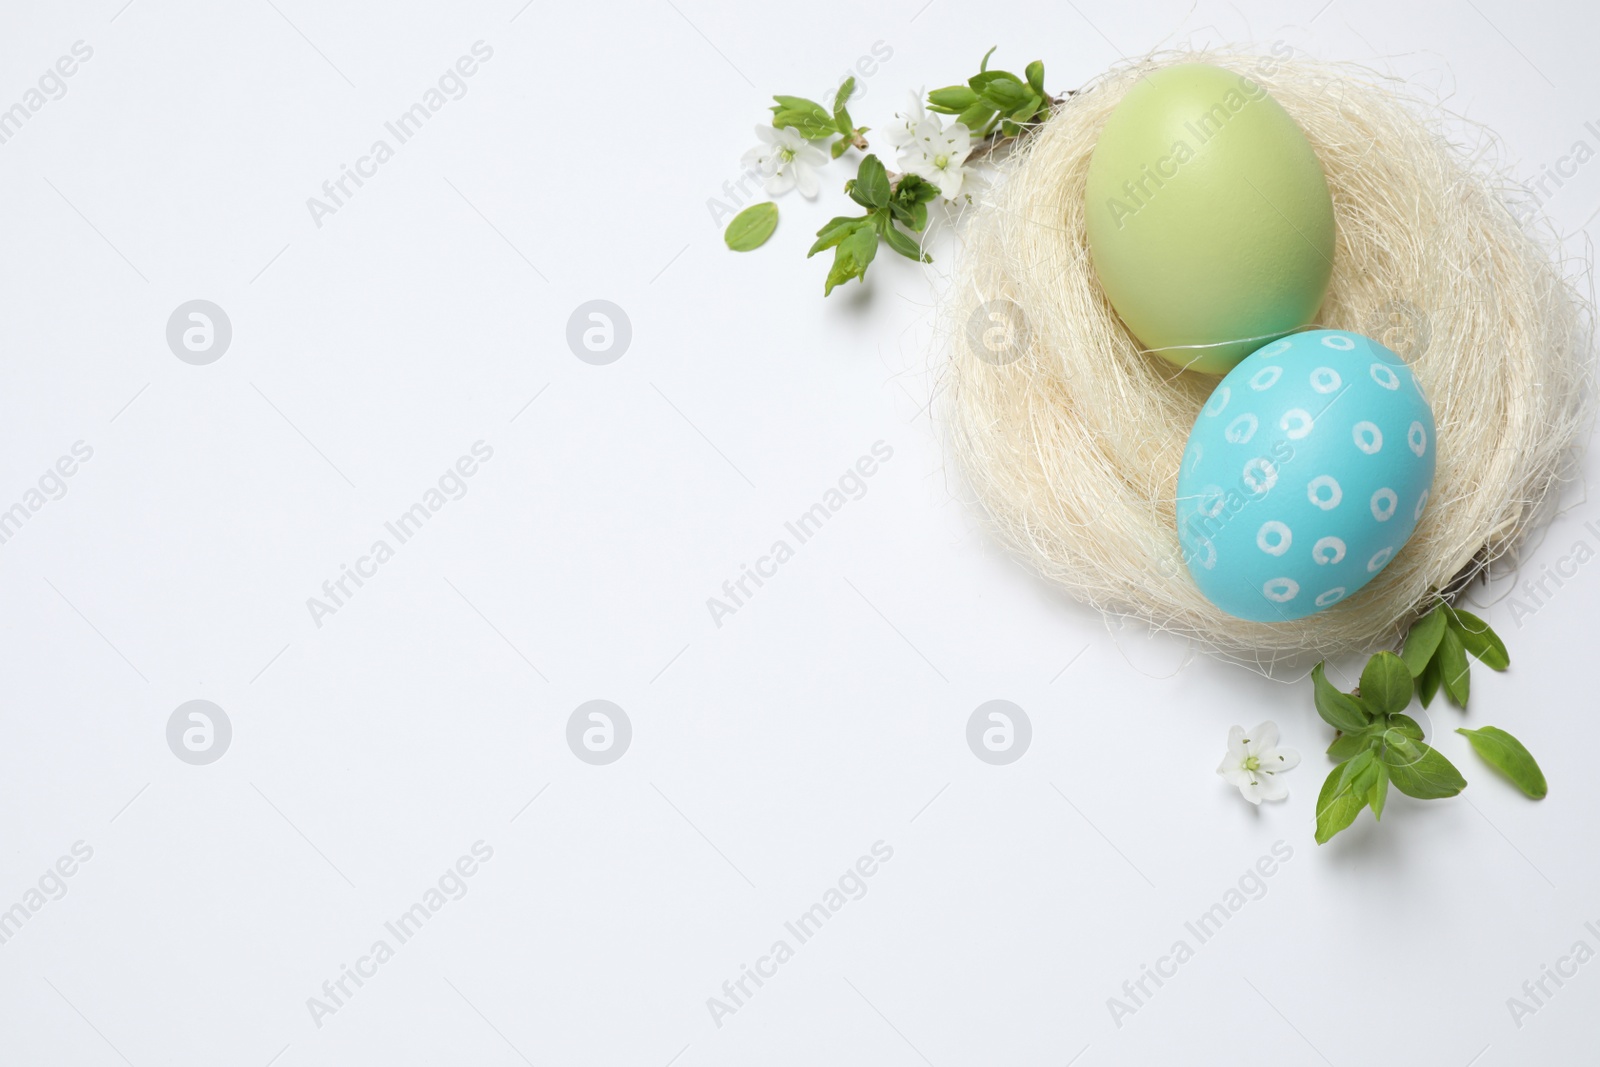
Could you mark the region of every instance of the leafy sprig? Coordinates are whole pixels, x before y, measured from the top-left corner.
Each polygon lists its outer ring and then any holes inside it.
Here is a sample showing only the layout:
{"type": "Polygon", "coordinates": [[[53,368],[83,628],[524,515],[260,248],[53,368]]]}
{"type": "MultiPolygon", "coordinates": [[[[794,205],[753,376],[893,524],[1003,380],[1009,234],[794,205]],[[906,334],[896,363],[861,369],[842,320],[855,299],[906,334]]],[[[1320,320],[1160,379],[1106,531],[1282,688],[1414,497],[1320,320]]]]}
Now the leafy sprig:
{"type": "Polygon", "coordinates": [[[963,85],[949,86],[928,93],[928,109],[941,114],[952,115],[970,130],[975,138],[986,138],[997,132],[1002,138],[1020,137],[1026,127],[1040,120],[1056,100],[1044,89],[1044,67],[1041,61],[1030,62],[1025,70],[1025,79],[1007,71],[988,71],[988,62],[996,48],[991,48],[981,61],[980,71],[963,85]]]}
{"type": "Polygon", "coordinates": [[[864,135],[868,131],[866,127],[855,127],[847,108],[847,102],[854,92],[856,84],[854,76],[846,79],[838,89],[831,110],[814,101],[802,97],[779,95],[772,97],[776,102],[770,109],[773,113],[772,125],[776,128],[792,127],[807,140],[824,141],[838,134],[840,139],[832,144],[831,157],[836,159],[852,146],[864,151],[869,146],[864,135]]]}
{"type": "Polygon", "coordinates": [[[862,160],[857,177],[846,184],[847,195],[867,210],[865,215],[836,217],[823,226],[807,254],[808,258],[829,248],[836,248],[835,259],[825,282],[825,296],[838,284],[853,278],[863,278],[867,267],[875,256],[879,237],[896,252],[915,261],[932,262],[911,233],[923,233],[928,221],[927,204],[938,195],[938,188],[916,175],[903,175],[892,181],[881,161],[869,154],[862,160]]]}
{"type": "MultiPolygon", "coordinates": [[[[1467,784],[1453,763],[1426,742],[1421,724],[1405,713],[1415,696],[1426,706],[1441,687],[1464,710],[1470,693],[1468,653],[1496,671],[1510,667],[1504,643],[1482,619],[1450,605],[1441,604],[1412,625],[1399,655],[1384,650],[1368,660],[1356,690],[1345,694],[1328,681],[1321,662],[1312,670],[1314,704],[1321,718],[1338,731],[1327,753],[1337,762],[1324,783],[1317,802],[1315,840],[1321,845],[1351,825],[1365,807],[1381,820],[1390,786],[1417,799],[1438,799],[1457,795],[1467,784]]],[[[1481,757],[1505,774],[1530,797],[1541,798],[1548,792],[1544,776],[1529,751],[1508,733],[1493,726],[1476,730],[1460,729],[1481,757]]]]}

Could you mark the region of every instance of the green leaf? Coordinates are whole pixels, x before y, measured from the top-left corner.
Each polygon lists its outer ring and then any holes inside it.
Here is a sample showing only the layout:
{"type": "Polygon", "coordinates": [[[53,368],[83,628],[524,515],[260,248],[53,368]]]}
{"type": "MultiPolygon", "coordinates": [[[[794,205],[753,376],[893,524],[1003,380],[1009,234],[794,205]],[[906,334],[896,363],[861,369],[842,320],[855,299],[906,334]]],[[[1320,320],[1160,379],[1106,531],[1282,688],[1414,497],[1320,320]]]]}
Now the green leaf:
{"type": "Polygon", "coordinates": [[[978,96],[969,86],[962,85],[943,88],[928,92],[928,109],[937,113],[948,114],[958,114],[970,107],[978,101],[978,96]]]}
{"type": "Polygon", "coordinates": [[[1437,657],[1431,658],[1421,675],[1417,680],[1418,696],[1424,707],[1428,707],[1438,690],[1440,682],[1440,669],[1437,657]]]}
{"type": "MultiPolygon", "coordinates": [[[[927,206],[925,202],[914,202],[907,204],[896,201],[891,203],[891,210],[896,218],[911,230],[920,233],[927,227],[927,206]]],[[[926,261],[931,263],[931,258],[926,261]]]]}
{"type": "Polygon", "coordinates": [[[889,206],[891,190],[885,167],[875,155],[868,155],[861,162],[857,176],[849,186],[849,194],[854,201],[870,209],[885,209],[889,206]]]}
{"type": "Polygon", "coordinates": [[[1387,765],[1380,761],[1375,764],[1376,770],[1375,780],[1368,789],[1365,796],[1366,802],[1373,812],[1375,819],[1380,820],[1385,806],[1390,780],[1390,773],[1387,765]]]}
{"type": "Polygon", "coordinates": [[[1402,736],[1418,741],[1424,740],[1424,733],[1421,726],[1411,717],[1402,713],[1394,713],[1387,716],[1386,730],[1393,730],[1402,736]]]}
{"type": "Polygon", "coordinates": [[[874,257],[878,246],[878,235],[869,223],[853,230],[837,245],[834,262],[825,282],[825,296],[831,293],[834,287],[853,278],[863,280],[868,266],[874,257]]]}
{"type": "Polygon", "coordinates": [[[997,113],[993,107],[983,101],[979,100],[960,113],[957,120],[968,128],[976,138],[987,132],[987,127],[993,120],[997,113]]]}
{"type": "Polygon", "coordinates": [[[1049,95],[1044,87],[1044,66],[1042,62],[1037,60],[1028,64],[1025,69],[1025,73],[1028,83],[1041,100],[1049,95]]]}
{"type": "Polygon", "coordinates": [[[776,204],[770,201],[753,205],[740,212],[729,224],[724,235],[725,242],[731,250],[743,252],[752,250],[764,244],[774,232],[778,222],[779,210],[776,204]]]}
{"type": "Polygon", "coordinates": [[[1464,647],[1457,633],[1452,629],[1447,629],[1441,639],[1438,654],[1438,662],[1442,686],[1454,702],[1463,709],[1467,707],[1470,690],[1469,666],[1464,647]]]}
{"type": "Polygon", "coordinates": [[[1502,772],[1529,797],[1540,799],[1547,795],[1548,789],[1544,775],[1531,754],[1515,737],[1496,727],[1486,726],[1479,729],[1458,728],[1456,732],[1466,736],[1474,749],[1484,760],[1502,772]]]}
{"type": "Polygon", "coordinates": [[[1009,112],[1022,106],[1032,94],[1020,79],[1008,72],[996,71],[974,77],[969,83],[974,90],[998,111],[1009,112]]]}
{"type": "Polygon", "coordinates": [[[1401,711],[1410,704],[1414,690],[1414,679],[1402,659],[1391,652],[1383,651],[1369,659],[1361,675],[1360,686],[1362,700],[1374,711],[1380,714],[1388,714],[1401,711]]]}
{"type": "Polygon", "coordinates": [[[892,250],[907,258],[920,262],[928,262],[932,261],[923,252],[917,241],[894,225],[892,217],[885,212],[877,216],[879,220],[878,231],[892,250]]]}
{"type": "Polygon", "coordinates": [[[1339,775],[1339,789],[1348,789],[1358,806],[1366,806],[1366,800],[1378,785],[1379,768],[1382,766],[1372,749],[1361,753],[1344,765],[1344,774],[1339,775]]]}
{"type": "Polygon", "coordinates": [[[853,135],[852,123],[846,107],[848,101],[853,94],[856,84],[855,79],[852,75],[846,79],[839,89],[833,104],[833,116],[837,131],[848,138],[853,135]]]}
{"type": "Polygon", "coordinates": [[[1451,762],[1436,750],[1422,742],[1400,737],[1391,732],[1385,735],[1386,743],[1380,757],[1387,766],[1392,783],[1402,793],[1420,799],[1435,799],[1457,795],[1467,784],[1451,762]]]}
{"type": "Polygon", "coordinates": [[[1348,733],[1362,730],[1372,722],[1372,716],[1360,700],[1336,689],[1325,677],[1323,663],[1318,663],[1311,673],[1314,686],[1314,702],[1319,715],[1332,726],[1348,733]]]}
{"type": "Polygon", "coordinates": [[[870,225],[870,217],[834,217],[817,232],[817,240],[807,252],[807,259],[828,248],[835,247],[859,228],[870,225]]]}
{"type": "Polygon", "coordinates": [[[1340,782],[1341,786],[1347,786],[1358,798],[1363,797],[1378,774],[1377,768],[1378,760],[1374,751],[1369,749],[1361,752],[1345,763],[1340,782]]]}
{"type": "Polygon", "coordinates": [[[1364,801],[1351,792],[1344,774],[1345,769],[1351,760],[1332,769],[1325,781],[1317,799],[1315,840],[1319,845],[1325,843],[1338,833],[1350,825],[1365,805],[1364,801]]]}
{"type": "Polygon", "coordinates": [[[814,117],[795,112],[775,112],[773,124],[777,129],[793,128],[802,138],[813,141],[826,139],[835,133],[831,118],[825,121],[814,117]]]}
{"type": "Polygon", "coordinates": [[[778,103],[770,109],[774,112],[773,126],[778,128],[793,127],[805,138],[812,140],[822,139],[832,135],[836,129],[833,115],[818,103],[805,98],[790,96],[776,95],[772,98],[778,103]]]}
{"type": "Polygon", "coordinates": [[[846,151],[851,147],[851,140],[846,137],[842,137],[834,142],[830,150],[832,159],[837,159],[846,151]]]}
{"type": "Polygon", "coordinates": [[[1443,609],[1438,606],[1415,622],[1406,636],[1401,657],[1413,677],[1420,678],[1425,668],[1434,656],[1447,625],[1447,621],[1443,609]]]}
{"type": "Polygon", "coordinates": [[[980,72],[984,72],[987,71],[987,64],[993,53],[997,50],[998,46],[992,46],[984,55],[980,64],[980,72]]]}
{"type": "Polygon", "coordinates": [[[1506,670],[1510,665],[1509,655],[1503,642],[1490,626],[1481,618],[1460,609],[1450,608],[1449,625],[1467,651],[1493,670],[1500,671],[1506,670]]]}
{"type": "Polygon", "coordinates": [[[778,103],[770,108],[775,112],[782,110],[815,111],[826,113],[820,104],[807,98],[785,95],[774,95],[773,99],[778,103]]]}
{"type": "Polygon", "coordinates": [[[1347,733],[1341,732],[1325,751],[1338,763],[1350,759],[1373,744],[1373,739],[1371,735],[1363,732],[1347,733]]]}

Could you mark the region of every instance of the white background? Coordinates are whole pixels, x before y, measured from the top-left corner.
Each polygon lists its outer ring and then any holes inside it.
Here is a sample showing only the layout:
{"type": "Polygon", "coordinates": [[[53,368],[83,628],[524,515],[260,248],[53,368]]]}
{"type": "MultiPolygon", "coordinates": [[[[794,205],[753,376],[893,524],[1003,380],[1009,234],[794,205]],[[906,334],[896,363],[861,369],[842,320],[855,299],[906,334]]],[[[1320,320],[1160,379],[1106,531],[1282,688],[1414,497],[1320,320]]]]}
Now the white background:
{"type": "MultiPolygon", "coordinates": [[[[816,204],[785,196],[777,236],[754,255],[729,254],[711,214],[773,92],[821,96],[876,45],[890,51],[853,109],[880,129],[908,89],[961,80],[991,43],[1012,70],[1038,57],[1059,90],[1164,42],[1273,42],[1398,73],[1498,132],[1523,177],[1600,137],[1592,9],[1512,3],[958,3],[752,5],[700,0],[581,4],[111,0],[6,6],[0,22],[0,109],[81,39],[94,55],[0,150],[0,510],[17,502],[79,440],[94,454],[0,549],[0,909],[20,901],[78,840],[94,854],[0,949],[0,1062],[7,1064],[828,1064],[1579,1063],[1593,1060],[1600,964],[1588,964],[1519,1029],[1505,1002],[1600,923],[1592,647],[1600,569],[1591,563],[1519,627],[1503,601],[1483,612],[1508,637],[1514,669],[1475,672],[1471,715],[1435,705],[1430,731],[1472,783],[1458,801],[1405,799],[1318,849],[1310,823],[1329,738],[1299,678],[1269,679],[1194,655],[1183,641],[1107,624],[1011,562],[975,526],[928,413],[937,358],[932,308],[954,244],[929,269],[880,258],[867,284],[821,299],[825,261],[802,258],[812,230],[845,207],[838,163],[816,204]],[[494,54],[429,124],[319,228],[305,204],[480,39],[494,54]],[[738,612],[715,627],[705,604],[881,439],[894,458],[738,612]],[[320,628],[306,604],[481,439],[494,458],[320,628]],[[742,1007],[716,1025],[706,1005],[879,840],[894,857],[742,1007]],[[494,858],[320,1027],[307,1005],[480,839],[494,858]],[[1214,775],[1228,726],[1270,718],[1305,756],[1287,803],[1252,809],[1214,775]],[[1115,1024],[1106,1002],[1167,950],[1279,840],[1293,856],[1137,1013],[1115,1024]],[[1463,722],[1506,726],[1538,754],[1553,788],[1537,805],[1494,776],[1451,730],[1463,722]],[[967,716],[995,697],[1026,708],[1035,735],[1020,762],[990,767],[967,749],[967,716]],[[589,299],[613,300],[632,321],[632,345],[606,367],[577,360],[564,341],[568,316],[589,299]],[[591,767],[567,748],[567,716],[595,697],[625,708],[634,739],[619,762],[591,767]],[[210,366],[182,363],[165,343],[167,316],[195,297],[226,309],[234,340],[210,366]],[[225,708],[234,736],[223,759],[192,767],[167,748],[167,718],[192,698],[225,708]]],[[[1581,169],[1546,205],[1577,256],[1600,199],[1600,166],[1581,169]]],[[[1578,489],[1529,566],[1554,565],[1600,514],[1578,489]]]]}

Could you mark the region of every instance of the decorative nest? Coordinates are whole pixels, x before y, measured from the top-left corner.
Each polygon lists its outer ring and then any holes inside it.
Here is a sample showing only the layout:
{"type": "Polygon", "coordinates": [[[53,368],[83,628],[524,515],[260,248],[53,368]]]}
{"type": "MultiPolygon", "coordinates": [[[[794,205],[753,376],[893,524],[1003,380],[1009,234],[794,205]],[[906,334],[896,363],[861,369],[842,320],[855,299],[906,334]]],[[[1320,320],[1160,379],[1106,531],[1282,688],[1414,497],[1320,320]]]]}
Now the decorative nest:
{"type": "Polygon", "coordinates": [[[1593,417],[1592,311],[1565,272],[1524,191],[1470,156],[1447,132],[1462,121],[1409,97],[1401,83],[1353,65],[1222,52],[1166,52],[1121,66],[1069,97],[1002,165],[993,197],[970,214],[961,264],[945,302],[949,340],[944,416],[955,457],[1000,539],[1080,601],[1189,636],[1211,650],[1266,662],[1288,653],[1343,654],[1393,642],[1420,612],[1500,559],[1511,563],[1527,531],[1548,518],[1562,483],[1572,477],[1593,417]],[[1324,168],[1339,229],[1332,281],[1315,325],[1364,333],[1394,349],[1414,368],[1435,411],[1438,467],[1429,506],[1406,548],[1357,595],[1313,616],[1287,623],[1252,623],[1224,614],[1201,595],[1182,560],[1174,516],[1176,475],[1189,430],[1218,378],[1186,372],[1143,350],[1107,303],[1086,245],[1084,191],[1090,156],[1109,114],[1139,77],[1167,65],[1197,60],[1227,67],[1262,84],[1300,124],[1324,168]]]}

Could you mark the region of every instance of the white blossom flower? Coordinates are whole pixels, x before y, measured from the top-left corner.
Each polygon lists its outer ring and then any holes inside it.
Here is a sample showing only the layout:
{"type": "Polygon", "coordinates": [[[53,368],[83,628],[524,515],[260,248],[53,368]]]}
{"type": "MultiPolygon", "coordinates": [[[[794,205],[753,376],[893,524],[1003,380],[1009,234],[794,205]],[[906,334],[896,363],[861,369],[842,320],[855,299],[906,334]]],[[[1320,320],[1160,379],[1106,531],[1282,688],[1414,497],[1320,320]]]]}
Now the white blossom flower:
{"type": "Polygon", "coordinates": [[[1288,796],[1288,789],[1280,775],[1298,765],[1301,756],[1293,749],[1278,749],[1279,732],[1275,723],[1268,721],[1261,724],[1248,734],[1238,725],[1229,729],[1227,754],[1217,769],[1217,774],[1239,789],[1246,800],[1258,805],[1263,800],[1279,800],[1288,796]]]}
{"type": "Polygon", "coordinates": [[[796,188],[807,199],[817,196],[819,183],[816,171],[828,162],[828,156],[819,148],[808,142],[792,127],[777,128],[757,125],[754,130],[762,143],[749,150],[742,159],[745,166],[757,168],[765,178],[765,191],[770,196],[778,196],[792,188],[796,188]]]}
{"type": "Polygon", "coordinates": [[[968,176],[965,162],[973,147],[970,131],[959,121],[946,128],[942,126],[937,117],[929,115],[918,122],[912,129],[912,139],[902,148],[900,160],[901,167],[936,185],[946,199],[955,200],[960,196],[963,184],[968,176]]]}
{"type": "Polygon", "coordinates": [[[908,105],[896,113],[885,134],[890,144],[898,148],[904,148],[916,139],[916,127],[930,119],[924,104],[924,94],[919,90],[914,90],[908,93],[908,105]]]}

